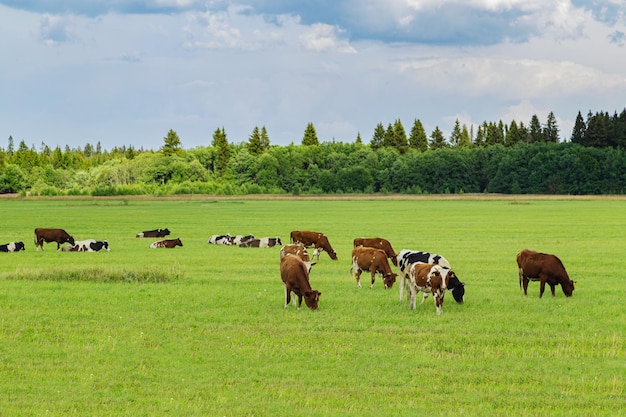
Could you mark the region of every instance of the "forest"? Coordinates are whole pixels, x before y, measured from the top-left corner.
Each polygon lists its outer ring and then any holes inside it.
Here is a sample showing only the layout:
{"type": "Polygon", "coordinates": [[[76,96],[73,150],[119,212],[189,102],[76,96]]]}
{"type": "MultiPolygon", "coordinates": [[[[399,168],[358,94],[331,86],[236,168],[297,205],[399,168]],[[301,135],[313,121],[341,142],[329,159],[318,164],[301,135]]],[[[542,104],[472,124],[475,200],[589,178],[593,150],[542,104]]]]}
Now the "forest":
{"type": "Polygon", "coordinates": [[[527,126],[523,123],[484,122],[475,129],[456,122],[448,139],[437,126],[428,136],[419,119],[415,119],[408,135],[399,119],[385,126],[379,122],[369,141],[364,142],[359,132],[354,142],[319,141],[313,123],[307,125],[300,144],[272,145],[265,127],[255,127],[247,141],[231,144],[223,127],[215,130],[210,145],[185,150],[177,133],[171,129],[163,139],[163,146],[157,150],[136,149],[131,146],[104,150],[99,143],[94,146],[88,143],[82,148],[49,148],[43,141],[39,150],[21,140],[16,147],[11,136],[5,149],[0,147],[0,193],[41,196],[77,195],[96,196],[193,194],[235,195],[256,194],[335,194],[358,193],[447,194],[476,193],[591,195],[626,194],[626,108],[619,113],[589,112],[585,120],[579,111],[569,140],[562,140],[554,114],[550,113],[543,124],[535,115],[527,126]]]}

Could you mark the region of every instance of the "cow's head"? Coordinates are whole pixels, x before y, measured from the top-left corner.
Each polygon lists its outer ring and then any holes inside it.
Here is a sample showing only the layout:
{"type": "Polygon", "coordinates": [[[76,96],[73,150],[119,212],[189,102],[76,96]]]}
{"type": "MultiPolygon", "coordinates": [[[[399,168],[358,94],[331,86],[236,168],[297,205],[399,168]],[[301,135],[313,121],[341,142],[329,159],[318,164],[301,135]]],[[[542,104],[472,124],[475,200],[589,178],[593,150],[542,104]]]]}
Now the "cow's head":
{"type": "Polygon", "coordinates": [[[24,243],[20,241],[21,242],[15,242],[15,251],[25,250],[25,248],[24,243]]]}
{"type": "Polygon", "coordinates": [[[310,291],[306,291],[304,294],[304,299],[307,306],[308,307],[313,310],[317,310],[318,309],[318,305],[319,297],[321,296],[321,292],[320,292],[316,290],[312,290],[310,291]]]}
{"type": "Polygon", "coordinates": [[[454,298],[457,303],[462,304],[464,301],[465,287],[464,289],[465,284],[459,280],[453,270],[450,270],[448,274],[448,281],[447,288],[451,291],[454,298]]]}
{"type": "Polygon", "coordinates": [[[67,237],[66,242],[70,243],[72,246],[75,245],[75,238],[74,240],[73,236],[68,236],[68,239],[67,237]]]}
{"type": "Polygon", "coordinates": [[[386,274],[383,278],[384,286],[385,289],[389,289],[392,288],[396,280],[397,274],[392,272],[387,275],[386,274]]]}
{"type": "Polygon", "coordinates": [[[566,297],[571,297],[575,288],[575,282],[576,281],[568,280],[561,283],[562,288],[564,293],[566,297]]]}
{"type": "Polygon", "coordinates": [[[336,260],[338,259],[337,256],[336,252],[333,250],[329,251],[328,252],[328,253],[330,257],[332,260],[336,260]]]}
{"type": "Polygon", "coordinates": [[[180,246],[182,247],[183,245],[181,240],[179,239],[181,238],[176,238],[174,242],[174,246],[180,246]]]}
{"type": "Polygon", "coordinates": [[[102,242],[102,249],[103,249],[108,252],[109,250],[110,252],[110,250],[109,246],[108,241],[106,241],[106,240],[102,242]]]}
{"type": "Polygon", "coordinates": [[[167,236],[171,234],[170,230],[167,228],[163,229],[162,228],[162,232],[163,236],[167,236]]]}

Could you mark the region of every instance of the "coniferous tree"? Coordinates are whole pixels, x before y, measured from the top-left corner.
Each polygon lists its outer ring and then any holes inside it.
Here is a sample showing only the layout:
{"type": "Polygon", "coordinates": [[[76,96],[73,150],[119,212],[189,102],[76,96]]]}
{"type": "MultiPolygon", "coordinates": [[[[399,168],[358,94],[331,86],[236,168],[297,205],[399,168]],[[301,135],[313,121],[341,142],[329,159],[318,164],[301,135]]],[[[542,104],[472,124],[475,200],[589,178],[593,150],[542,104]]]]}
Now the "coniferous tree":
{"type": "Polygon", "coordinates": [[[543,142],[544,138],[543,131],[541,127],[541,124],[536,114],[534,114],[531,118],[530,126],[529,127],[530,143],[543,142]]]}
{"type": "Polygon", "coordinates": [[[217,128],[213,135],[212,145],[215,149],[215,158],[214,171],[222,176],[226,172],[230,158],[230,150],[226,134],[224,128],[217,128]]]}
{"type": "Polygon", "coordinates": [[[522,141],[523,139],[520,133],[520,130],[516,121],[512,120],[508,128],[506,137],[505,138],[505,146],[512,146],[522,141]]]}
{"type": "Polygon", "coordinates": [[[249,140],[246,146],[250,154],[254,155],[258,155],[262,154],[264,150],[262,144],[261,139],[261,135],[258,126],[255,126],[252,133],[249,138],[249,140]]]}
{"type": "Polygon", "coordinates": [[[440,130],[438,126],[437,125],[431,134],[430,148],[433,149],[439,149],[444,148],[446,147],[446,143],[442,131],[440,130]]]}
{"type": "Polygon", "coordinates": [[[385,137],[385,130],[382,124],[383,123],[378,123],[375,129],[371,140],[370,143],[371,148],[375,150],[382,147],[385,137]]]}
{"type": "Polygon", "coordinates": [[[383,147],[394,147],[395,143],[394,132],[393,126],[389,123],[387,128],[385,131],[383,143],[383,147]]]}
{"type": "Polygon", "coordinates": [[[458,147],[461,141],[461,127],[458,118],[455,121],[454,126],[450,135],[450,137],[449,141],[452,147],[458,147]]]}
{"type": "Polygon", "coordinates": [[[12,135],[10,135],[8,139],[8,143],[7,152],[8,155],[12,155],[14,152],[14,141],[12,137],[12,135]]]}
{"type": "Polygon", "coordinates": [[[399,118],[394,122],[393,129],[393,146],[402,154],[406,153],[408,149],[408,142],[405,130],[399,118]]]}
{"type": "Polygon", "coordinates": [[[461,130],[460,142],[459,140],[458,147],[468,147],[472,144],[469,132],[467,127],[464,123],[461,130]]]}
{"type": "Polygon", "coordinates": [[[302,145],[308,146],[315,145],[319,145],[319,141],[313,123],[309,122],[305,130],[304,136],[302,141],[302,145]]]}
{"type": "Polygon", "coordinates": [[[585,145],[586,125],[580,111],[579,111],[576,118],[574,126],[572,131],[571,140],[572,143],[576,143],[581,145],[585,145]]]}
{"type": "Polygon", "coordinates": [[[266,150],[270,147],[270,141],[269,136],[267,130],[265,126],[262,126],[261,131],[260,137],[261,141],[261,146],[264,152],[266,150]]]}
{"type": "Polygon", "coordinates": [[[544,140],[548,142],[552,142],[557,143],[559,142],[559,130],[555,115],[552,111],[548,114],[546,124],[543,131],[544,140]]]}
{"type": "Polygon", "coordinates": [[[360,135],[360,132],[357,132],[357,136],[355,142],[356,144],[361,145],[362,143],[362,139],[360,135]]]}
{"type": "Polygon", "coordinates": [[[170,129],[167,135],[164,139],[164,145],[160,148],[161,153],[165,156],[170,156],[182,152],[182,145],[181,141],[176,132],[172,129],[170,129]]]}
{"type": "Polygon", "coordinates": [[[423,152],[428,149],[428,138],[421,122],[419,119],[415,119],[411,132],[409,139],[409,147],[419,150],[423,152]]]}

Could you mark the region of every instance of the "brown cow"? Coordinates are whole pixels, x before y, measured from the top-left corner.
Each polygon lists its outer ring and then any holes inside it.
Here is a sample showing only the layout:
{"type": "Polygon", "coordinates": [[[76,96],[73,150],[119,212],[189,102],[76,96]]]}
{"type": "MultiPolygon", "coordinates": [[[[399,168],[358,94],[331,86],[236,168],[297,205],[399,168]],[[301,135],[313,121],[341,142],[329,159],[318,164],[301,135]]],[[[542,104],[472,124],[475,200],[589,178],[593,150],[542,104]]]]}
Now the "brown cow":
{"type": "Polygon", "coordinates": [[[385,251],[387,257],[391,259],[394,266],[398,266],[397,255],[393,249],[389,241],[385,239],[381,238],[354,238],[354,247],[360,246],[377,248],[385,251]]]}
{"type": "Polygon", "coordinates": [[[391,288],[396,279],[397,274],[392,272],[385,251],[376,248],[360,246],[354,248],[352,252],[352,265],[350,269],[350,274],[353,278],[356,272],[356,280],[358,288],[361,288],[360,277],[362,271],[371,271],[371,283],[370,288],[373,288],[376,273],[380,274],[383,280],[385,289],[391,288]]]}
{"type": "Polygon", "coordinates": [[[175,238],[177,239],[168,239],[160,241],[155,242],[150,245],[150,248],[173,248],[177,246],[183,246],[182,242],[181,242],[180,238],[175,238]]]}
{"type": "Polygon", "coordinates": [[[433,295],[437,313],[439,316],[442,312],[446,286],[443,269],[440,265],[432,264],[427,264],[415,263],[410,265],[409,276],[410,309],[415,309],[416,305],[416,296],[418,291],[423,291],[424,293],[421,303],[422,305],[430,292],[433,295]]]}
{"type": "Polygon", "coordinates": [[[60,245],[63,243],[70,243],[72,246],[75,243],[74,238],[65,231],[65,230],[57,228],[36,228],[34,231],[35,237],[34,239],[37,252],[40,247],[43,252],[43,243],[46,242],[46,243],[55,242],[57,243],[57,251],[60,250],[60,245]]]}
{"type": "Polygon", "coordinates": [[[298,297],[297,304],[297,308],[300,309],[303,296],[307,306],[314,311],[318,308],[318,303],[321,292],[316,290],[312,290],[309,281],[309,275],[306,264],[297,256],[292,254],[287,254],[281,259],[280,268],[281,278],[284,284],[285,290],[285,308],[288,308],[291,298],[291,291],[298,297]]]}
{"type": "Polygon", "coordinates": [[[282,260],[287,254],[291,254],[299,257],[305,264],[310,275],[311,267],[317,263],[310,261],[307,249],[303,246],[299,244],[289,244],[284,246],[280,250],[280,260],[282,260]]]}
{"type": "Polygon", "coordinates": [[[555,296],[555,285],[560,284],[566,297],[571,297],[576,283],[570,279],[560,259],[554,255],[550,254],[540,253],[532,250],[524,249],[516,256],[519,272],[519,277],[520,289],[523,285],[524,294],[527,295],[527,289],[529,281],[540,281],[540,299],[544,292],[546,282],[551,288],[552,296],[555,296]]]}
{"type": "Polygon", "coordinates": [[[292,231],[290,236],[291,238],[291,243],[299,243],[306,247],[314,247],[313,259],[317,256],[318,261],[320,256],[320,251],[324,251],[328,253],[331,259],[337,260],[337,256],[335,251],[330,244],[328,238],[323,233],[308,231],[292,231]]]}

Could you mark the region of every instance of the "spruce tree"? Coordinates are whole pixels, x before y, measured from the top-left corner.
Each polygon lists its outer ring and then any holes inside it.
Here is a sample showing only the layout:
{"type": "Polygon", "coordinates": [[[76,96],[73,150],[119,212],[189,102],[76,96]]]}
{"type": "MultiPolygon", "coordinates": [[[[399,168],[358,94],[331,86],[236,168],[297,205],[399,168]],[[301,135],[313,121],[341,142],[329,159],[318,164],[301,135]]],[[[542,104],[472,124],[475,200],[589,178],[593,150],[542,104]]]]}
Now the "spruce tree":
{"type": "Polygon", "coordinates": [[[308,146],[315,145],[319,145],[319,141],[317,137],[316,131],[314,126],[313,123],[309,122],[306,128],[302,142],[302,145],[308,146]]]}
{"type": "Polygon", "coordinates": [[[394,122],[393,129],[393,146],[402,154],[406,153],[408,149],[408,142],[405,130],[399,118],[394,122]]]}
{"type": "Polygon", "coordinates": [[[170,129],[167,135],[164,139],[164,145],[160,148],[161,153],[165,156],[170,156],[182,152],[182,144],[180,139],[177,134],[174,130],[170,129]]]}
{"type": "Polygon", "coordinates": [[[383,123],[378,123],[374,131],[372,138],[370,142],[370,145],[373,150],[375,150],[382,147],[383,145],[384,140],[385,136],[385,130],[382,124],[383,123]]]}
{"type": "Polygon", "coordinates": [[[443,133],[442,132],[439,128],[437,125],[431,135],[430,149],[438,149],[445,148],[446,144],[443,133]]]}
{"type": "Polygon", "coordinates": [[[409,147],[419,150],[423,152],[428,149],[428,139],[426,133],[422,124],[419,119],[415,119],[411,132],[409,139],[409,147]]]}
{"type": "Polygon", "coordinates": [[[468,147],[472,144],[469,132],[467,126],[463,124],[461,132],[460,140],[458,146],[461,147],[468,147]]]}
{"type": "Polygon", "coordinates": [[[250,154],[255,155],[259,155],[263,152],[263,148],[261,140],[261,135],[258,126],[255,126],[247,144],[247,148],[250,154]]]}
{"type": "Polygon", "coordinates": [[[533,143],[540,142],[544,141],[544,137],[540,122],[536,114],[531,117],[530,128],[529,126],[530,142],[533,143]]]}
{"type": "Polygon", "coordinates": [[[215,149],[215,158],[214,171],[222,176],[226,172],[228,165],[230,157],[230,150],[226,134],[223,126],[221,129],[217,128],[213,135],[212,145],[215,149]]]}
{"type": "Polygon", "coordinates": [[[455,121],[453,129],[451,133],[449,141],[452,147],[457,147],[460,145],[461,139],[461,128],[459,120],[458,121],[458,117],[455,121]]]}
{"type": "Polygon", "coordinates": [[[585,142],[586,130],[586,125],[580,111],[579,111],[575,121],[575,123],[572,131],[571,140],[572,143],[576,143],[581,145],[585,145],[584,140],[585,142]]]}
{"type": "Polygon", "coordinates": [[[260,136],[261,146],[263,150],[264,151],[270,148],[270,141],[269,136],[267,130],[265,126],[262,126],[260,136]]]}
{"type": "Polygon", "coordinates": [[[559,130],[555,115],[552,111],[548,114],[546,124],[543,131],[544,140],[548,142],[552,142],[557,143],[559,142],[559,130]]]}

